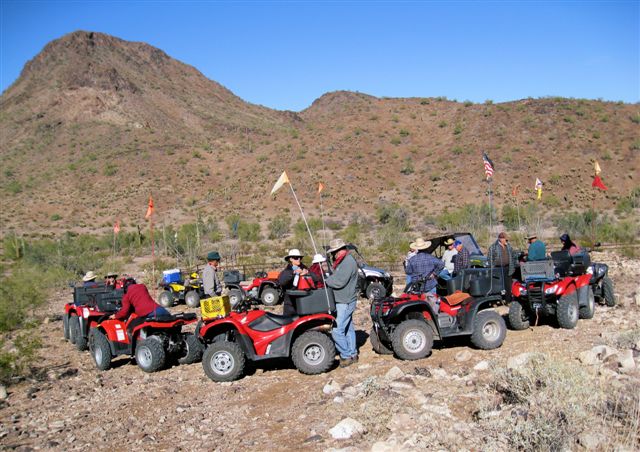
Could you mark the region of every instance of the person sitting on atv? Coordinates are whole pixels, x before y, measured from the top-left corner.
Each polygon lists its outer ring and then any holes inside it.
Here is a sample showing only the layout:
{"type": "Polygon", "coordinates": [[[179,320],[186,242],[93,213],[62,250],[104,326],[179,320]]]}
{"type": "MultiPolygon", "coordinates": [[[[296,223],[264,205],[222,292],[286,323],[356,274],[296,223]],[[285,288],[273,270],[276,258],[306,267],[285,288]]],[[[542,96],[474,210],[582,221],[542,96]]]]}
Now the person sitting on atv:
{"type": "Polygon", "coordinates": [[[315,254],[313,258],[311,267],[309,269],[309,273],[315,274],[318,280],[315,285],[315,288],[325,288],[324,280],[328,273],[328,267],[326,263],[326,258],[320,254],[315,254]]]}
{"type": "Polygon", "coordinates": [[[221,257],[217,250],[207,253],[207,264],[204,268],[202,274],[202,278],[203,290],[206,297],[220,296],[223,289],[218,277],[217,272],[221,257]]]}
{"type": "Polygon", "coordinates": [[[88,271],[84,276],[82,279],[83,281],[83,287],[92,287],[96,285],[96,281],[97,275],[92,271],[88,271]]]}
{"type": "Polygon", "coordinates": [[[537,239],[537,234],[533,234],[526,237],[526,238],[529,243],[526,260],[529,261],[537,261],[546,259],[546,246],[542,241],[537,239]]]}
{"type": "Polygon", "coordinates": [[[128,329],[132,329],[136,324],[141,323],[151,318],[171,317],[170,312],[155,302],[149,293],[145,284],[137,284],[132,278],[128,278],[125,282],[124,286],[125,294],[122,300],[122,306],[120,310],[114,314],[114,319],[126,322],[130,315],[135,313],[137,317],[129,324],[128,329]]]}
{"type": "Polygon", "coordinates": [[[116,281],[118,274],[114,273],[108,273],[105,277],[105,285],[111,289],[115,289],[116,287],[116,281]]]}
{"type": "Polygon", "coordinates": [[[297,249],[290,249],[288,255],[283,258],[288,264],[280,273],[278,277],[278,284],[284,292],[283,309],[283,315],[290,316],[296,315],[296,311],[291,299],[285,292],[289,289],[293,289],[297,288],[299,278],[302,276],[310,275],[315,283],[318,283],[316,274],[310,274],[308,269],[302,262],[303,254],[297,249]]]}
{"type": "MultiPolygon", "coordinates": [[[[422,238],[418,238],[410,246],[419,252],[409,260],[406,270],[406,274],[410,277],[410,282],[408,286],[424,277],[425,281],[420,291],[427,293],[435,293],[437,284],[437,275],[441,272],[444,267],[444,262],[426,251],[431,245],[430,241],[425,242],[422,238]]],[[[405,291],[409,288],[407,287],[405,291]]]]}
{"type": "Polygon", "coordinates": [[[571,256],[572,256],[581,251],[581,248],[572,241],[570,237],[567,233],[565,233],[560,236],[560,240],[562,243],[562,251],[567,250],[571,256]]]}

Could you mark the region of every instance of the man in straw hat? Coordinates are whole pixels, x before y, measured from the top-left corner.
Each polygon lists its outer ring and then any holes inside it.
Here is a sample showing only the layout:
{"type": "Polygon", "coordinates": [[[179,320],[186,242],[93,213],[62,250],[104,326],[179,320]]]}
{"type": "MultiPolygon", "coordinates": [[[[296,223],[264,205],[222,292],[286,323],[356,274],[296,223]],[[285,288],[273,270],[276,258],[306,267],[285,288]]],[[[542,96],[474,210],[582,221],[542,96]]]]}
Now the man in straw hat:
{"type": "Polygon", "coordinates": [[[409,247],[417,250],[417,254],[410,259],[406,269],[406,273],[410,278],[410,285],[421,279],[425,280],[420,290],[426,293],[435,293],[437,284],[437,275],[444,269],[444,262],[428,253],[427,250],[431,245],[431,241],[424,241],[421,237],[412,242],[409,247]]]}
{"type": "Polygon", "coordinates": [[[84,287],[91,287],[95,285],[96,285],[96,281],[97,275],[92,271],[88,271],[82,278],[84,287]]]}
{"type": "Polygon", "coordinates": [[[332,331],[332,336],[340,356],[340,367],[346,367],[358,361],[358,353],[356,345],[356,336],[352,318],[357,304],[357,290],[358,268],[356,260],[350,253],[345,242],[338,238],[330,241],[328,252],[333,258],[333,273],[325,281],[326,285],[333,289],[336,305],[336,326],[332,331]]]}

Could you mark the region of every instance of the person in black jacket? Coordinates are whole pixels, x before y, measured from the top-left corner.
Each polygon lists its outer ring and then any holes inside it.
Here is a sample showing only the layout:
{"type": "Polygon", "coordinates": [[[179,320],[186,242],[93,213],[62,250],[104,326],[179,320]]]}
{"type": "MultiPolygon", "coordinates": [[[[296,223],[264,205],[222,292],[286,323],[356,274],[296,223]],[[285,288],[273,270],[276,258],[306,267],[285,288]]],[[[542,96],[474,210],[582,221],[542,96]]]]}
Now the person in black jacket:
{"type": "Polygon", "coordinates": [[[284,293],[283,310],[283,315],[292,316],[297,314],[290,297],[286,294],[286,290],[296,288],[298,284],[298,279],[303,276],[310,276],[316,283],[317,281],[315,275],[310,273],[307,268],[302,262],[303,254],[297,249],[290,249],[288,255],[283,259],[289,263],[281,272],[278,278],[278,283],[281,289],[284,293]]]}

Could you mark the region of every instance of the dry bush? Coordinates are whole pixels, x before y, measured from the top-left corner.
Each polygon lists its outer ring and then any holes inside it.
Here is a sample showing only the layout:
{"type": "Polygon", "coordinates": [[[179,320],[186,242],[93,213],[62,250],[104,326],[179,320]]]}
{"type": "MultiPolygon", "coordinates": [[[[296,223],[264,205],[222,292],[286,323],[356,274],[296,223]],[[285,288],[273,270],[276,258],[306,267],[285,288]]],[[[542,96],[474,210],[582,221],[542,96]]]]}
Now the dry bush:
{"type": "Polygon", "coordinates": [[[616,445],[638,446],[639,397],[636,382],[634,392],[630,388],[612,384],[589,373],[578,364],[557,361],[539,353],[519,370],[495,369],[494,383],[491,388],[495,397],[478,412],[478,422],[482,429],[490,433],[487,438],[490,448],[494,445],[507,446],[511,449],[530,450],[562,450],[573,447],[582,433],[596,432],[616,445]]]}

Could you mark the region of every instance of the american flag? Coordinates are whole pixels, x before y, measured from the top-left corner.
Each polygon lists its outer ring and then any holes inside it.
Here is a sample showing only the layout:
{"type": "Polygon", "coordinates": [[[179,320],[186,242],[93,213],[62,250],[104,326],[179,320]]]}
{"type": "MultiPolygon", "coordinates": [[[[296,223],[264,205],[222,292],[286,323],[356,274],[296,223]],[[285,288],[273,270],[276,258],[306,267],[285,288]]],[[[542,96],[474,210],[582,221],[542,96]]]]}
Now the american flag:
{"type": "Polygon", "coordinates": [[[485,152],[484,151],[483,156],[484,167],[485,171],[487,180],[491,178],[493,176],[494,172],[494,167],[493,163],[485,152]]]}

